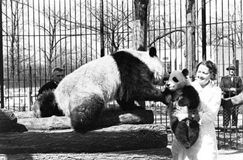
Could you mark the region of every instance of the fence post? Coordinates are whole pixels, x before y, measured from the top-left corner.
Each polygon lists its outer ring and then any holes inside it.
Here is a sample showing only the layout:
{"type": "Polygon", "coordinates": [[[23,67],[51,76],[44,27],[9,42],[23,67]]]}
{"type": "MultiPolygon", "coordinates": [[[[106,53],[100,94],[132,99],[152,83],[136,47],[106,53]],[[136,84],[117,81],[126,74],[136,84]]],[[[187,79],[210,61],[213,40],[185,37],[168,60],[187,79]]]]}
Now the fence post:
{"type": "Polygon", "coordinates": [[[206,14],[205,10],[206,10],[205,0],[201,0],[202,8],[202,59],[205,60],[206,60],[206,14]]]}
{"type": "Polygon", "coordinates": [[[3,42],[2,27],[2,14],[3,16],[2,11],[2,2],[0,2],[0,76],[1,96],[0,98],[1,102],[1,108],[4,108],[4,76],[3,61],[3,42]]]}
{"type": "Polygon", "coordinates": [[[33,94],[32,89],[32,68],[33,67],[29,66],[29,94],[28,92],[29,96],[29,112],[31,109],[31,107],[33,103],[33,98],[32,95],[33,97],[32,92],[33,94]]]}

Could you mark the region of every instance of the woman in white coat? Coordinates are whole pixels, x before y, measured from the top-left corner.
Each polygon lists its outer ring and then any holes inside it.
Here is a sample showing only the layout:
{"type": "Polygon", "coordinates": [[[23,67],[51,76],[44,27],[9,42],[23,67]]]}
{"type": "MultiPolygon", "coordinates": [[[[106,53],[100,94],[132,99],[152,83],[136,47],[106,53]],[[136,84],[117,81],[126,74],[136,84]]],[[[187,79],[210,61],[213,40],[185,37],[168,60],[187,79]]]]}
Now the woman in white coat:
{"type": "Polygon", "coordinates": [[[172,152],[173,160],[217,160],[218,152],[216,136],[215,127],[214,121],[216,120],[218,112],[220,107],[222,91],[214,82],[217,72],[217,67],[213,62],[209,61],[203,61],[197,65],[196,72],[195,81],[191,83],[195,87],[199,94],[201,102],[199,108],[199,115],[194,115],[194,119],[198,120],[200,127],[200,131],[199,136],[195,144],[191,148],[187,149],[185,148],[174,138],[172,146],[172,152]]]}

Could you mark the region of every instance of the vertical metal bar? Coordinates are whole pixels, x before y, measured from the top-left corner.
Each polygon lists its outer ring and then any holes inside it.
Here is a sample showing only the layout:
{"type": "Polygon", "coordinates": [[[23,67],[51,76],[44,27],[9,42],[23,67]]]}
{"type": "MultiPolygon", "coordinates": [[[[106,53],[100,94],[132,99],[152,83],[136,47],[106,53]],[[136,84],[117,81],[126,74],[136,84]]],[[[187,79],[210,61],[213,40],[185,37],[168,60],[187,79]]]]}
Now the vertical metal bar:
{"type": "Polygon", "coordinates": [[[100,29],[101,43],[101,47],[100,45],[101,49],[101,57],[103,57],[105,52],[104,43],[104,5],[103,0],[100,0],[100,4],[101,10],[100,8],[101,12],[101,16],[100,29]]]}
{"type": "Polygon", "coordinates": [[[85,38],[84,36],[85,42],[85,60],[86,58],[85,63],[89,62],[88,61],[88,55],[87,51],[88,53],[87,40],[87,1],[85,0],[85,9],[84,10],[85,14],[84,12],[85,21],[84,19],[85,25],[85,30],[84,28],[85,32],[84,30],[85,34],[85,38]]]}
{"type": "MultiPolygon", "coordinates": [[[[222,23],[222,27],[221,31],[222,35],[221,35],[223,39],[224,27],[224,14],[223,16],[224,10],[224,2],[223,4],[224,0],[221,0],[221,6],[222,10],[221,11],[222,23]]],[[[222,52],[223,66],[223,76],[225,71],[224,67],[225,63],[224,58],[225,51],[224,53],[224,41],[222,38],[222,52]]],[[[224,146],[226,142],[226,135],[224,131],[223,142],[224,140],[224,146]]]]}
{"type": "MultiPolygon", "coordinates": [[[[122,0],[122,24],[123,22],[122,27],[122,40],[123,38],[122,43],[122,48],[124,48],[124,44],[125,38],[124,33],[125,35],[124,26],[125,22],[124,15],[125,14],[124,9],[124,1],[122,0]]],[[[127,16],[127,18],[128,18],[128,17],[127,16]]]]}
{"type": "MultiPolygon", "coordinates": [[[[173,54],[174,54],[175,60],[174,59],[175,63],[175,70],[179,69],[177,67],[178,62],[177,47],[177,34],[175,31],[174,35],[175,34],[174,38],[175,46],[174,45],[175,50],[173,54]]],[[[174,1],[174,20],[175,18],[174,22],[175,20],[174,25],[174,30],[178,29],[177,28],[177,14],[175,14],[176,12],[177,7],[176,9],[177,4],[176,6],[177,2],[176,4],[177,1],[174,1]]]]}
{"type": "MultiPolygon", "coordinates": [[[[170,60],[169,64],[170,68],[169,70],[172,71],[172,66],[173,62],[171,61],[173,61],[172,54],[172,49],[174,49],[172,45],[172,34],[169,34],[169,47],[168,45],[169,50],[169,54],[170,60]]],[[[172,19],[171,21],[172,13],[172,8],[171,10],[172,5],[171,0],[169,0],[169,25],[168,23],[169,29],[169,33],[171,33],[172,27],[172,19]]]]}
{"type": "MultiPolygon", "coordinates": [[[[7,98],[6,102],[7,100],[7,104],[3,104],[6,106],[3,106],[7,109],[9,109],[9,105],[10,97],[9,99],[10,93],[10,88],[9,90],[10,86],[9,88],[10,84],[10,80],[8,79],[10,79],[9,60],[9,36],[6,34],[6,41],[7,39],[6,46],[7,46],[6,48],[6,52],[7,56],[6,54],[7,58],[6,56],[7,61],[7,65],[5,66],[7,74],[6,72],[6,78],[7,83],[5,83],[6,85],[7,91],[7,95],[3,95],[7,97],[6,100],[7,98]]],[[[8,17],[10,16],[5,16],[6,29],[6,33],[7,33],[9,33],[9,21],[8,17]]],[[[7,14],[8,12],[7,11],[9,7],[9,4],[7,0],[6,2],[5,13],[7,14]]],[[[4,78],[4,76],[2,77],[4,78]]],[[[4,80],[6,79],[4,79],[2,79],[4,80]]]]}
{"type": "MultiPolygon", "coordinates": [[[[218,0],[215,0],[215,18],[216,16],[215,21],[215,30],[216,34],[215,32],[217,38],[218,36],[218,14],[217,10],[218,4],[218,0]]],[[[218,42],[216,42],[215,48],[216,58],[216,62],[219,62],[219,56],[218,53],[219,55],[218,48],[218,42]]],[[[221,64],[217,63],[217,68],[220,69],[220,65],[221,64]]]]}
{"type": "MultiPolygon", "coordinates": [[[[225,12],[223,10],[224,6],[224,2],[223,4],[224,0],[221,0],[221,6],[222,10],[221,10],[222,24],[221,32],[224,33],[224,18],[223,13],[225,12]]],[[[222,47],[222,52],[223,66],[223,75],[225,75],[225,68],[224,70],[225,66],[224,55],[225,54],[224,51],[224,42],[222,38],[222,45],[221,49],[222,47]]]]}
{"type": "MultiPolygon", "coordinates": [[[[56,10],[56,1],[53,1],[49,0],[49,5],[51,1],[53,4],[52,3],[53,9],[53,14],[55,14],[54,18],[53,16],[54,20],[55,24],[56,22],[55,27],[55,37],[53,41],[53,44],[56,44],[58,35],[57,34],[57,26],[58,28],[57,23],[58,22],[57,18],[59,18],[57,13],[56,10]]],[[[54,47],[53,52],[55,59],[53,63],[54,63],[53,66],[57,66],[58,62],[58,58],[56,58],[57,56],[57,46],[55,46],[55,49],[54,47]]],[[[60,51],[59,54],[61,55],[60,51]]]]}
{"type": "Polygon", "coordinates": [[[236,4],[235,0],[234,1],[234,16],[233,14],[234,22],[234,27],[233,31],[234,30],[232,38],[234,36],[233,42],[234,46],[231,47],[235,48],[233,50],[233,64],[235,65],[236,69],[235,74],[236,72],[237,77],[239,74],[239,67],[236,63],[236,58],[237,46],[236,48],[237,44],[237,38],[236,40],[237,36],[236,38],[237,31],[236,27],[237,29],[236,22],[236,13],[237,11],[236,4]]]}
{"type": "MultiPolygon", "coordinates": [[[[215,0],[215,9],[214,7],[215,13],[215,33],[217,38],[218,36],[218,16],[217,12],[218,0],[215,0]]],[[[216,50],[216,54],[217,58],[215,59],[217,59],[216,62],[218,62],[218,43],[216,39],[216,45],[215,43],[216,50]]],[[[220,115],[219,117],[220,114],[218,114],[217,119],[218,124],[217,125],[218,129],[220,126],[220,117],[219,119],[220,115]]],[[[218,70],[220,69],[220,64],[218,63],[216,63],[218,70]]],[[[218,131],[217,134],[218,138],[220,134],[220,131],[218,131]]],[[[217,143],[218,147],[220,143],[220,140],[218,140],[217,143]]],[[[218,81],[217,82],[219,85],[218,81]]]]}
{"type": "MultiPolygon", "coordinates": [[[[167,49],[166,44],[166,37],[164,37],[163,39],[164,43],[163,41],[164,47],[163,46],[164,50],[164,58],[165,56],[164,61],[166,70],[168,71],[168,66],[167,68],[168,65],[166,61],[167,61],[166,58],[167,60],[167,56],[166,47],[167,49]]],[[[165,2],[167,1],[163,1],[164,14],[162,15],[164,15],[163,24],[164,33],[166,33],[166,7],[167,9],[165,2]]]]}
{"type": "Polygon", "coordinates": [[[3,39],[2,28],[3,30],[2,23],[3,25],[2,21],[3,23],[2,18],[3,13],[2,10],[2,2],[0,2],[0,81],[1,85],[0,83],[1,87],[1,108],[4,108],[4,71],[3,66],[4,68],[3,61],[3,39]]]}
{"type": "Polygon", "coordinates": [[[77,54],[78,56],[77,45],[77,6],[76,8],[77,4],[77,1],[75,0],[74,3],[74,9],[75,13],[74,11],[75,16],[74,14],[75,18],[75,34],[74,32],[75,36],[75,70],[78,66],[78,62],[77,59],[78,61],[77,54]]]}
{"type": "MultiPolygon", "coordinates": [[[[39,68],[38,66],[39,74],[39,78],[40,76],[39,83],[40,87],[42,85],[41,81],[42,83],[42,70],[41,61],[42,57],[40,49],[41,47],[41,35],[40,28],[38,28],[38,37],[39,35],[38,39],[39,43],[38,42],[39,57],[38,56],[39,62],[39,68]]],[[[41,13],[40,8],[40,0],[38,0],[38,24],[40,24],[40,11],[41,13]]]]}
{"type": "Polygon", "coordinates": [[[30,38],[34,39],[33,38],[33,34],[31,38],[30,33],[30,9],[29,5],[30,7],[30,3],[31,2],[27,1],[27,24],[28,30],[27,28],[28,39],[27,37],[28,41],[28,46],[27,44],[28,48],[27,46],[28,50],[28,72],[27,70],[28,74],[28,82],[27,82],[29,85],[28,84],[29,88],[29,92],[28,94],[29,98],[28,103],[29,101],[29,110],[31,110],[31,107],[30,107],[32,104],[32,81],[31,66],[32,65],[31,62],[30,46],[30,38]]]}
{"type": "MultiPolygon", "coordinates": [[[[45,78],[45,82],[49,81],[46,79],[50,79],[51,78],[50,75],[50,68],[48,67],[51,67],[49,63],[51,62],[47,60],[49,59],[48,58],[51,53],[50,51],[51,45],[50,47],[50,33],[49,35],[46,31],[47,27],[50,32],[50,25],[51,21],[50,12],[50,5],[46,4],[46,0],[43,0],[43,10],[41,12],[43,17],[42,17],[44,25],[43,36],[41,33],[40,37],[43,38],[44,46],[43,45],[44,62],[44,73],[43,73],[45,78]],[[46,40],[48,36],[49,39],[47,40],[46,40]],[[47,22],[49,24],[46,24],[46,20],[47,22]]],[[[43,65],[41,64],[40,64],[41,66],[43,65]]],[[[40,23],[39,25],[41,25],[40,23]]]]}
{"type": "MultiPolygon", "coordinates": [[[[197,54],[195,54],[197,58],[196,61],[198,64],[200,58],[200,62],[202,57],[200,54],[200,50],[203,49],[198,47],[201,45],[201,41],[199,37],[199,34],[201,34],[201,30],[200,32],[198,28],[200,27],[197,27],[196,28],[196,32],[195,30],[196,35],[197,35],[195,39],[196,41],[196,51],[195,49],[196,53],[197,54]]],[[[197,1],[195,1],[196,5],[196,11],[200,10],[199,9],[199,2],[197,1]]],[[[199,18],[197,18],[196,23],[198,26],[200,26],[198,25],[202,22],[199,22],[199,18]]],[[[201,6],[200,7],[201,9],[201,6]]]]}
{"type": "MultiPolygon", "coordinates": [[[[33,70],[30,70],[34,76],[33,75],[34,79],[34,93],[36,97],[37,89],[37,81],[36,76],[37,78],[37,73],[36,58],[36,36],[35,25],[32,26],[34,27],[32,28],[33,32],[33,38],[32,36],[33,40],[33,51],[34,49],[33,54],[34,58],[33,67],[34,68],[30,68],[33,70]]],[[[33,24],[34,24],[36,23],[35,18],[36,17],[35,10],[35,3],[33,3],[37,0],[33,0],[32,2],[33,8],[32,7],[33,12],[32,16],[33,15],[32,19],[33,17],[33,24]]]]}
{"type": "MultiPolygon", "coordinates": [[[[239,75],[239,65],[238,61],[236,61],[237,44],[237,42],[238,42],[236,38],[237,38],[236,36],[237,32],[236,19],[236,14],[237,10],[236,5],[236,1],[234,0],[234,13],[233,11],[234,15],[233,14],[234,22],[234,26],[233,30],[234,30],[232,38],[233,38],[233,42],[234,46],[232,46],[233,48],[233,64],[235,65],[236,69],[235,73],[238,77],[239,75]]],[[[236,147],[237,149],[239,145],[237,144],[239,143],[236,143],[236,147]]],[[[237,114],[237,118],[238,120],[238,115],[239,112],[234,114],[237,114]]],[[[238,136],[238,131],[236,134],[237,138],[238,136]]],[[[239,125],[237,124],[236,124],[237,127],[239,125]]],[[[236,122],[238,123],[238,121],[236,122]]]]}
{"type": "MultiPolygon", "coordinates": [[[[110,9],[110,14],[111,19],[113,19],[115,15],[113,15],[113,11],[114,13],[113,9],[114,7],[111,6],[114,6],[113,3],[114,0],[109,3],[108,1],[106,2],[107,4],[107,13],[109,9],[110,9]],[[110,5],[111,7],[110,8],[108,6],[108,2],[110,5]]],[[[115,33],[112,33],[112,35],[110,39],[111,39],[110,43],[107,45],[107,48],[111,48],[109,49],[112,54],[114,52],[113,48],[115,48],[113,46],[115,45],[111,44],[112,40],[114,40],[115,33]]],[[[112,28],[110,29],[114,31],[113,26],[114,28],[114,22],[113,21],[109,23],[106,23],[111,25],[108,27],[112,28]]],[[[107,36],[108,38],[108,35],[107,36]]]]}
{"type": "MultiPolygon", "coordinates": [[[[12,54],[15,54],[13,53],[14,51],[13,47],[13,42],[11,41],[10,46],[11,44],[10,51],[10,63],[11,67],[10,70],[11,74],[10,77],[12,77],[12,88],[11,92],[12,91],[11,95],[12,101],[13,102],[11,106],[14,106],[15,102],[15,97],[14,99],[15,94],[14,90],[15,88],[15,79],[14,74],[15,68],[13,63],[13,59],[14,59],[12,54]]],[[[13,14],[11,14],[11,31],[10,31],[13,36],[14,34],[14,29],[13,24],[15,24],[14,21],[13,14]]],[[[10,3],[11,7],[11,12],[13,12],[13,2],[10,3]]],[[[9,39],[12,40],[14,38],[12,37],[9,39]]],[[[10,108],[14,110],[16,108],[12,107],[14,108],[10,108]]]]}
{"type": "MultiPolygon", "coordinates": [[[[172,58],[171,53],[172,55],[171,48],[171,34],[169,34],[169,40],[170,38],[169,42],[170,40],[169,45],[168,49],[169,48],[170,48],[169,53],[170,59],[170,63],[169,61],[170,65],[170,71],[172,71],[172,58]]],[[[169,33],[171,33],[171,0],[169,0],[169,25],[168,23],[169,27],[169,33]]]]}
{"type": "Polygon", "coordinates": [[[23,29],[22,33],[23,31],[22,35],[23,43],[22,41],[23,47],[22,45],[23,55],[23,64],[21,64],[21,70],[23,70],[23,72],[20,78],[21,78],[22,84],[21,88],[22,90],[23,96],[22,94],[23,98],[23,111],[26,111],[27,108],[25,107],[27,107],[26,102],[27,95],[26,92],[26,87],[25,83],[26,85],[25,81],[26,83],[25,72],[26,64],[25,49],[25,21],[24,6],[24,1],[22,0],[22,31],[23,29]]]}
{"type": "MultiPolygon", "coordinates": [[[[63,60],[64,56],[63,53],[64,53],[63,49],[62,45],[63,46],[61,41],[58,43],[60,43],[59,48],[60,52],[59,50],[61,57],[60,55],[60,60],[59,65],[63,67],[64,71],[65,70],[64,66],[65,68],[65,61],[63,60]]],[[[59,3],[58,10],[59,13],[58,14],[60,18],[58,19],[59,21],[62,15],[61,10],[62,12],[62,7],[61,3],[62,5],[62,0],[59,0],[58,3],[59,3]]],[[[62,31],[61,26],[62,28],[61,24],[62,24],[60,21],[59,26],[59,39],[63,38],[62,37],[62,31]]],[[[65,73],[66,75],[66,72],[65,73]]]]}
{"type": "Polygon", "coordinates": [[[202,8],[202,59],[205,60],[206,60],[206,7],[205,0],[201,0],[202,8]]]}
{"type": "MultiPolygon", "coordinates": [[[[211,28],[212,20],[211,22],[212,17],[211,16],[212,14],[211,1],[207,3],[209,3],[209,13],[210,11],[209,16],[209,34],[210,32],[209,37],[209,42],[212,42],[211,41],[212,37],[211,34],[212,36],[211,30],[212,32],[212,26],[211,28]]],[[[210,47],[209,50],[210,56],[208,57],[212,58],[212,45],[208,46],[210,47]]],[[[212,43],[208,43],[210,44],[212,43]]]]}
{"type": "MultiPolygon", "coordinates": [[[[160,18],[159,18],[158,22],[159,29],[158,34],[159,35],[163,34],[161,32],[161,23],[160,18]]],[[[154,22],[155,20],[154,24],[155,22],[154,27],[154,37],[153,35],[154,39],[155,40],[156,33],[155,35],[156,31],[155,33],[156,20],[154,16],[154,22]]],[[[158,43],[159,45],[159,52],[162,48],[160,44],[162,43],[161,42],[161,40],[160,38],[158,43]]],[[[161,9],[158,10],[159,17],[160,17],[162,16],[161,15],[161,9]]],[[[158,3],[159,8],[161,8],[161,3],[159,0],[158,3]]],[[[155,3],[153,0],[154,4],[153,2],[153,7],[155,7],[155,3]]],[[[162,118],[161,116],[161,120],[162,122],[162,118]]],[[[163,55],[162,57],[164,57],[163,55]]],[[[152,6],[152,3],[151,4],[152,6]]],[[[165,11],[165,8],[164,9],[165,11]]]]}
{"type": "MultiPolygon", "coordinates": [[[[243,22],[242,17],[243,16],[242,13],[243,12],[242,5],[242,1],[240,1],[240,33],[242,33],[242,20],[243,22]]],[[[240,67],[241,71],[240,75],[243,76],[243,54],[241,54],[240,60],[241,59],[240,66],[239,69],[240,67]]],[[[240,44],[241,48],[240,46],[241,50],[240,48],[241,52],[242,53],[243,53],[243,47],[242,46],[243,42],[242,38],[243,38],[242,34],[240,34],[240,44]]],[[[243,122],[243,118],[242,121],[243,122]]],[[[243,125],[243,123],[241,124],[243,125]]],[[[242,114],[243,116],[243,113],[242,114]]],[[[242,134],[243,136],[243,133],[242,134]]]]}
{"type": "MultiPolygon", "coordinates": [[[[121,43],[119,41],[119,34],[123,34],[121,33],[119,33],[119,26],[118,23],[120,23],[120,22],[115,22],[118,24],[115,25],[118,25],[116,28],[117,28],[116,34],[117,42],[117,43],[121,43]]],[[[116,9],[117,16],[116,14],[117,19],[120,19],[119,14],[120,10],[117,9],[121,7],[119,7],[119,2],[120,0],[119,1],[117,0],[116,3],[117,4],[115,9],[116,9]]],[[[115,52],[117,49],[115,46],[115,52]]],[[[113,6],[112,4],[112,8],[115,8],[113,6]]],[[[123,16],[123,14],[120,15],[123,16]]],[[[115,44],[116,45],[117,47],[117,44],[115,44]]],[[[122,17],[121,18],[122,20],[122,17]]],[[[114,53],[114,50],[113,51],[114,53]]]]}
{"type": "MultiPolygon", "coordinates": [[[[180,52],[181,56],[181,65],[179,69],[182,70],[183,66],[183,62],[184,64],[183,59],[183,55],[184,57],[183,51],[183,47],[182,43],[183,39],[183,35],[181,31],[180,34],[180,40],[181,46],[180,44],[181,48],[181,54],[180,52]]],[[[182,9],[181,5],[182,7],[182,2],[181,1],[183,0],[180,0],[180,6],[179,4],[180,8],[180,28],[181,30],[184,29],[182,25],[182,9]]]]}
{"type": "MultiPolygon", "coordinates": [[[[95,47],[96,53],[95,58],[97,59],[99,54],[98,45],[98,38],[99,32],[95,32],[95,42],[96,40],[95,47]]],[[[95,0],[95,10],[98,10],[97,4],[98,6],[97,1],[98,0],[95,0]]],[[[98,21],[99,20],[95,19],[95,27],[98,28],[98,21]]]]}
{"type": "MultiPolygon", "coordinates": [[[[109,8],[108,4],[109,4],[108,0],[105,0],[105,5],[103,5],[103,13],[104,13],[104,10],[106,10],[106,11],[105,15],[103,14],[103,18],[106,19],[106,23],[104,23],[105,30],[109,30],[109,26],[110,28],[109,24],[110,24],[108,16],[109,14],[109,8]]],[[[108,46],[108,44],[105,44],[104,42],[104,50],[106,47],[106,51],[104,52],[106,55],[109,54],[110,49],[109,51],[108,46]]],[[[108,36],[110,35],[104,33],[104,34],[106,37],[107,40],[108,38],[108,36]]],[[[104,40],[105,42],[105,37],[104,40]]]]}
{"type": "MultiPolygon", "coordinates": [[[[20,111],[20,83],[17,83],[20,81],[19,77],[20,57],[20,39],[19,34],[20,36],[20,32],[19,30],[20,26],[19,22],[20,20],[21,19],[17,18],[17,22],[16,25],[17,23],[16,28],[17,26],[16,35],[15,35],[17,39],[16,45],[17,43],[17,56],[18,58],[14,63],[17,61],[17,65],[15,69],[16,73],[16,90],[14,89],[15,94],[17,98],[16,100],[17,104],[15,105],[14,106],[14,107],[18,107],[18,111],[20,111]],[[18,92],[15,92],[16,91],[18,92]],[[17,105],[19,106],[16,106],[17,105]]],[[[19,3],[16,2],[16,8],[14,8],[18,10],[16,14],[17,17],[19,17],[19,3]]]]}
{"type": "MultiPolygon", "coordinates": [[[[128,35],[130,33],[129,30],[130,32],[129,23],[129,16],[127,19],[127,27],[128,35]]],[[[129,15],[129,2],[128,1],[130,0],[127,0],[127,4],[126,2],[127,6],[127,15],[129,15]]],[[[129,46],[130,42],[129,44],[130,40],[129,37],[131,36],[127,36],[128,38],[128,42],[127,46],[129,49],[130,45],[129,46]]],[[[132,2],[131,8],[133,8],[133,4],[132,2]]]]}
{"type": "MultiPolygon", "coordinates": [[[[228,24],[227,22],[228,28],[228,35],[232,34],[231,33],[233,34],[233,31],[231,25],[232,22],[229,22],[232,20],[230,16],[230,1],[231,1],[233,0],[228,0],[227,2],[228,6],[227,4],[228,8],[228,13],[227,11],[228,15],[228,24]]],[[[230,55],[231,45],[233,48],[231,41],[230,43],[230,35],[228,38],[228,51],[229,65],[230,65],[232,64],[231,59],[231,53],[230,55]]],[[[230,137],[229,140],[230,138],[229,142],[230,142],[229,144],[231,147],[232,143],[232,133],[230,133],[230,137]]],[[[230,123],[229,124],[231,129],[232,125],[232,121],[230,119],[230,123]]],[[[231,35],[232,39],[233,37],[233,35],[231,35]]]]}
{"type": "MultiPolygon", "coordinates": [[[[72,23],[70,23],[70,30],[69,34],[71,35],[69,35],[70,41],[70,47],[68,53],[69,51],[70,57],[70,63],[68,69],[69,69],[69,73],[72,72],[73,68],[72,70],[73,66],[72,68],[73,64],[73,60],[72,51],[73,53],[72,48],[72,41],[73,43],[72,38],[73,38],[72,33],[72,23]]],[[[70,17],[69,15],[70,19],[70,22],[72,22],[72,10],[71,12],[72,8],[72,5],[70,4],[72,4],[70,0],[69,1],[69,11],[70,17]]],[[[66,34],[65,36],[67,36],[66,34]]]]}
{"type": "MultiPolygon", "coordinates": [[[[82,44],[82,34],[83,36],[82,32],[82,28],[80,25],[80,41],[79,39],[80,43],[80,63],[81,61],[80,65],[83,65],[83,60],[82,47],[83,49],[82,44]]],[[[80,1],[79,11],[80,20],[79,18],[81,24],[82,20],[82,3],[80,1]]]]}
{"type": "Polygon", "coordinates": [[[145,18],[144,23],[144,38],[143,47],[145,48],[145,52],[147,49],[147,21],[148,15],[147,17],[148,10],[147,12],[148,7],[147,9],[149,2],[149,0],[146,5],[146,9],[145,12],[146,16],[143,18],[145,18]]]}
{"type": "MultiPolygon", "coordinates": [[[[228,12],[227,16],[228,14],[227,19],[227,24],[228,30],[227,34],[229,35],[228,38],[227,42],[229,42],[227,44],[228,48],[227,46],[228,52],[227,51],[228,54],[228,62],[230,66],[231,64],[231,57],[230,52],[231,54],[230,50],[231,52],[231,46],[230,42],[231,44],[230,39],[231,29],[230,28],[231,24],[230,19],[230,8],[229,4],[230,6],[229,0],[227,0],[227,12],[228,10],[227,14],[228,12]]],[[[231,122],[230,125],[231,127],[231,122]]]]}
{"type": "MultiPolygon", "coordinates": [[[[93,59],[93,53],[92,55],[93,51],[92,52],[93,49],[93,35],[94,37],[93,32],[92,30],[88,31],[90,32],[90,57],[92,61],[93,59]]],[[[90,16],[90,23],[89,21],[90,26],[94,26],[93,25],[92,23],[93,23],[92,19],[93,17],[91,13],[90,16]]],[[[90,0],[89,4],[90,2],[90,11],[93,12],[92,5],[92,0],[90,0]]]]}
{"type": "MultiPolygon", "coordinates": [[[[64,41],[65,45],[64,44],[65,48],[65,53],[64,51],[65,55],[65,72],[68,73],[67,67],[68,69],[68,63],[67,58],[68,60],[67,53],[67,40],[65,37],[64,41]]],[[[66,3],[67,5],[67,0],[64,0],[64,11],[65,15],[64,13],[65,17],[67,17],[67,7],[66,3]]],[[[65,34],[61,36],[66,36],[67,35],[67,31],[66,27],[67,25],[67,21],[65,21],[64,24],[65,28],[64,33],[65,34]]]]}

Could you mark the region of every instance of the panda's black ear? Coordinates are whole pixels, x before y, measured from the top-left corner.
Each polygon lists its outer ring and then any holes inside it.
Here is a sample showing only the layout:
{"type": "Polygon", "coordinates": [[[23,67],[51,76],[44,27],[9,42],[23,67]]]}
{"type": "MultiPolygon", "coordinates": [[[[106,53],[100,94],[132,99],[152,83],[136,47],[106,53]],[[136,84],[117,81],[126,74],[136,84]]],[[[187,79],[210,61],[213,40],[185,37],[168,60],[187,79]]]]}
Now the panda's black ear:
{"type": "Polygon", "coordinates": [[[189,74],[188,68],[187,70],[186,68],[182,70],[182,73],[186,78],[189,74]]]}
{"type": "Polygon", "coordinates": [[[149,55],[152,57],[157,56],[156,49],[155,47],[151,47],[149,50],[149,55]]]}

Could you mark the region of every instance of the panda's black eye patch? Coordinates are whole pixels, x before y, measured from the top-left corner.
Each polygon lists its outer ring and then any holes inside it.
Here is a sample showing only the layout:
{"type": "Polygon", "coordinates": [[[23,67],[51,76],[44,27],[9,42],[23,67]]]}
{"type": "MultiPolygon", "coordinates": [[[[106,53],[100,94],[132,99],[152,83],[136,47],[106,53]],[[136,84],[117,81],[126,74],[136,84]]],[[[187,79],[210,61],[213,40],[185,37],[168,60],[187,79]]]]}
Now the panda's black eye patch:
{"type": "Polygon", "coordinates": [[[174,77],[171,79],[175,82],[179,82],[179,80],[175,77],[174,77]]]}

